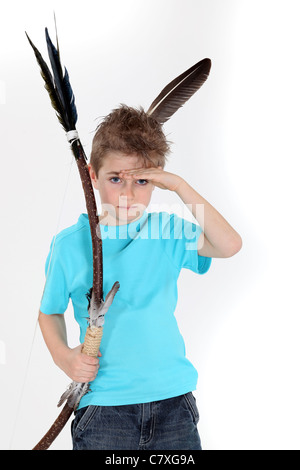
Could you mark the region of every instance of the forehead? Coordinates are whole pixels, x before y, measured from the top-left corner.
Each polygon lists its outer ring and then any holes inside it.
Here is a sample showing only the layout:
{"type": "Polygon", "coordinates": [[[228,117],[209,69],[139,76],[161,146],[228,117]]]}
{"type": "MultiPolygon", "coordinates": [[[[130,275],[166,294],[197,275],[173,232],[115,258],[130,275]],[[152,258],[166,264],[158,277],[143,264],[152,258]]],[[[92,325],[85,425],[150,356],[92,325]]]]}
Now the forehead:
{"type": "Polygon", "coordinates": [[[140,156],[132,154],[129,155],[124,153],[118,152],[108,152],[104,158],[102,166],[100,170],[105,173],[110,172],[114,172],[118,173],[122,170],[129,169],[146,167],[144,161],[140,156]]]}

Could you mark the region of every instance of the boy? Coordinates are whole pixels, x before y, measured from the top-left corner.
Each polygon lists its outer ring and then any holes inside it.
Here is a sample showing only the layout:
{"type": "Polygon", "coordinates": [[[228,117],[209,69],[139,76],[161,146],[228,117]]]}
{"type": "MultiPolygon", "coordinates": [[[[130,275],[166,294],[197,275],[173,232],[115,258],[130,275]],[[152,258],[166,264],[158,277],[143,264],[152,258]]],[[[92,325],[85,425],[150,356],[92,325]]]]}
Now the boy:
{"type": "MultiPolygon", "coordinates": [[[[72,380],[79,382],[91,382],[91,390],[81,400],[72,425],[73,450],[109,449],[114,450],[194,450],[201,449],[200,438],[197,430],[198,412],[192,391],[196,389],[197,372],[185,356],[184,344],[174,315],[177,299],[177,280],[181,269],[185,267],[201,275],[209,269],[212,257],[230,257],[241,249],[241,238],[219,213],[180,176],[164,171],[165,161],[169,146],[159,124],[142,110],[136,110],[123,105],[107,116],[99,127],[94,137],[89,168],[92,182],[100,194],[102,210],[99,219],[103,245],[104,289],[105,295],[115,281],[120,281],[120,288],[106,316],[99,360],[82,354],[80,345],[73,349],[68,347],[63,314],[71,297],[75,318],[80,326],[80,342],[83,342],[86,328],[87,302],[85,295],[92,284],[92,251],[88,217],[83,213],[75,225],[62,231],[56,238],[55,249],[52,256],[40,310],[39,321],[44,338],[55,362],[72,380]],[[192,224],[172,214],[145,212],[155,186],[177,193],[182,202],[188,205],[199,224],[192,224]],[[205,234],[202,229],[204,221],[198,208],[204,204],[205,234]]],[[[49,256],[46,265],[46,272],[49,265],[49,256]]]]}

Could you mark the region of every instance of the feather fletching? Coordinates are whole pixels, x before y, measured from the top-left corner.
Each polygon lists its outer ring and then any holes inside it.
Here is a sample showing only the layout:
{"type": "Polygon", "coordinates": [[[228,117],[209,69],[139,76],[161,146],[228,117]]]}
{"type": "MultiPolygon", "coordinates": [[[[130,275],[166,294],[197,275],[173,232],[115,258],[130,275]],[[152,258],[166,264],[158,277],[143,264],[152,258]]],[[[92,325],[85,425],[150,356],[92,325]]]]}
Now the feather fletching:
{"type": "Polygon", "coordinates": [[[72,89],[70,84],[68,71],[67,70],[65,66],[65,72],[63,80],[63,87],[68,105],[67,107],[70,111],[70,119],[72,122],[72,130],[75,129],[76,124],[78,115],[77,114],[77,110],[75,104],[75,97],[72,89]]]}
{"type": "Polygon", "coordinates": [[[177,77],[166,86],[152,103],[148,109],[147,114],[155,119],[162,124],[168,120],[204,83],[208,77],[211,67],[211,60],[207,58],[202,60],[177,77]]]}
{"type": "Polygon", "coordinates": [[[77,121],[77,110],[76,110],[74,94],[70,84],[67,68],[63,74],[59,53],[58,44],[56,49],[51,40],[46,27],[46,37],[48,52],[53,73],[52,75],[47,65],[38,49],[34,45],[29,37],[26,33],[29,42],[34,51],[36,58],[41,70],[41,75],[45,82],[45,87],[50,97],[51,103],[57,114],[59,120],[65,131],[75,130],[75,126],[77,121]]]}
{"type": "Polygon", "coordinates": [[[46,40],[48,49],[48,53],[53,73],[55,86],[61,102],[62,104],[62,109],[65,115],[65,119],[68,124],[69,130],[75,129],[75,125],[77,120],[77,113],[75,105],[75,100],[73,92],[70,84],[68,72],[65,67],[65,75],[63,72],[60,59],[58,44],[56,49],[50,38],[47,27],[45,28],[46,40]]]}
{"type": "Polygon", "coordinates": [[[56,91],[55,88],[52,75],[47,65],[39,51],[32,42],[27,33],[25,33],[30,44],[33,49],[37,61],[40,67],[41,71],[41,75],[45,83],[45,88],[50,96],[51,103],[57,114],[58,119],[65,130],[67,125],[62,116],[62,106],[56,91]]]}

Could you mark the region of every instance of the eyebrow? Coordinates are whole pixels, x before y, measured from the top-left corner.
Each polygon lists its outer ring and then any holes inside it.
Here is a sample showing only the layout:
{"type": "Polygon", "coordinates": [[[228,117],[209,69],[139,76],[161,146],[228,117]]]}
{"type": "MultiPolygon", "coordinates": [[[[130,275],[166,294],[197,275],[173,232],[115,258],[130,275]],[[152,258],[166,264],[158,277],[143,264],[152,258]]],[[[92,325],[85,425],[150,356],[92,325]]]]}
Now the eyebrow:
{"type": "Polygon", "coordinates": [[[107,172],[106,175],[117,175],[118,176],[120,172],[112,171],[111,172],[107,172]]]}

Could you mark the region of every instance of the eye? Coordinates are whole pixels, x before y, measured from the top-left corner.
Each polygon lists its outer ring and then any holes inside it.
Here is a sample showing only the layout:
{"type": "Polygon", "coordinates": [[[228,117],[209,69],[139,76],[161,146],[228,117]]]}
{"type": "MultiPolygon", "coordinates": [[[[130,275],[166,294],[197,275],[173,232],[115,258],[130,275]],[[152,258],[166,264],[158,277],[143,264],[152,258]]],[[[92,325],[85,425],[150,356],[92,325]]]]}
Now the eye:
{"type": "Polygon", "coordinates": [[[110,178],[110,181],[115,184],[119,183],[120,182],[120,178],[118,177],[114,177],[110,178]],[[119,181],[114,181],[117,180],[119,181]]]}
{"type": "Polygon", "coordinates": [[[148,183],[148,180],[142,179],[140,179],[135,182],[140,185],[144,185],[148,183]]]}

